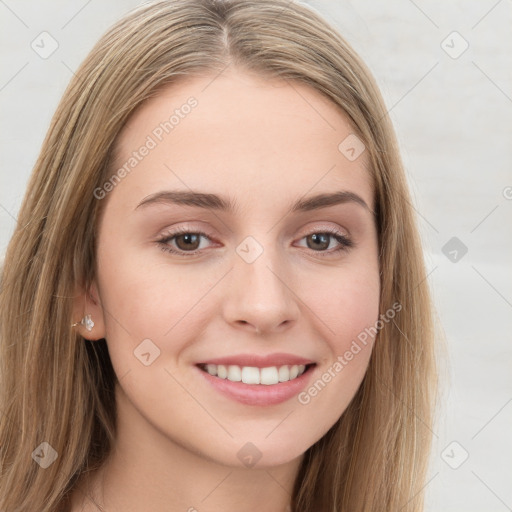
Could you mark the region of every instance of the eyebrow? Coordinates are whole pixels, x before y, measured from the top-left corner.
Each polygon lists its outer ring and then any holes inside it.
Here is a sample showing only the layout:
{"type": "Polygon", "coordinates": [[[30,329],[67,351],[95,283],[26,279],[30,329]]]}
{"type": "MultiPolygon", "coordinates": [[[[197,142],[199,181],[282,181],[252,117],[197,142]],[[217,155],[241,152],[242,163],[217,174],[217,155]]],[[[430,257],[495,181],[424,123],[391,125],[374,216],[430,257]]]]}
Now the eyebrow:
{"type": "MultiPolygon", "coordinates": [[[[174,204],[234,213],[236,209],[236,203],[228,198],[211,193],[206,193],[191,191],[168,190],[158,192],[145,197],[137,206],[135,210],[141,207],[145,207],[156,204],[174,204]]],[[[292,213],[312,211],[340,204],[352,203],[361,206],[373,215],[375,215],[361,196],[349,191],[338,191],[333,193],[322,193],[306,198],[302,198],[293,203],[289,211],[292,213]]]]}

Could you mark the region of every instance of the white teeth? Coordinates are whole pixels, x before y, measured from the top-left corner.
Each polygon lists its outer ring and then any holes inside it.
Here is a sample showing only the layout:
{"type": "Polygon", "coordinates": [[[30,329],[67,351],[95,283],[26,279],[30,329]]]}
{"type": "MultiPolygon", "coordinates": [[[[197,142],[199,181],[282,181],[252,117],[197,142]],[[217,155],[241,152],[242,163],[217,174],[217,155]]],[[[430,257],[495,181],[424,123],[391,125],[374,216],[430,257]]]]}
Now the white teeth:
{"type": "Polygon", "coordinates": [[[279,369],[278,374],[279,380],[280,382],[284,382],[290,380],[290,376],[289,367],[287,366],[281,366],[279,369]]]}
{"type": "Polygon", "coordinates": [[[227,376],[227,370],[226,366],[222,365],[218,365],[217,368],[217,376],[220,378],[225,379],[227,376]]]}
{"type": "Polygon", "coordinates": [[[246,384],[260,384],[260,371],[258,368],[254,367],[243,367],[241,371],[242,378],[242,382],[246,384]]]}
{"type": "Polygon", "coordinates": [[[242,367],[235,365],[223,365],[207,364],[202,368],[211,375],[220,378],[229,380],[233,382],[240,382],[253,385],[258,384],[271,385],[292,380],[303,374],[305,370],[305,365],[294,365],[290,366],[286,365],[279,367],[274,366],[262,368],[252,367],[242,367]]]}
{"type": "Polygon", "coordinates": [[[276,384],[279,382],[278,372],[277,367],[269,367],[265,368],[262,368],[260,372],[261,372],[261,384],[269,385],[276,384]]]}
{"type": "Polygon", "coordinates": [[[227,379],[234,382],[238,382],[242,381],[242,372],[240,367],[232,365],[231,364],[228,368],[228,370],[227,379]]]}

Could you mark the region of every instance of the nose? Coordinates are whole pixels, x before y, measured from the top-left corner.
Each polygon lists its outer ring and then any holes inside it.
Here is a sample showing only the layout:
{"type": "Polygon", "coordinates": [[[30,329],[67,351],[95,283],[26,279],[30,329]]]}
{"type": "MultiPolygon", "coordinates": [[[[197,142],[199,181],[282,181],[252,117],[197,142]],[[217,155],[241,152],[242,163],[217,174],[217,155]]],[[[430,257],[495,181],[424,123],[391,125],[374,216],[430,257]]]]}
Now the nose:
{"type": "Polygon", "coordinates": [[[229,275],[229,280],[225,283],[226,291],[223,301],[223,314],[226,322],[239,329],[244,329],[259,334],[281,332],[295,324],[300,314],[299,299],[294,291],[296,287],[290,269],[280,257],[273,251],[264,249],[263,253],[252,263],[247,263],[235,253],[233,267],[229,275]]]}

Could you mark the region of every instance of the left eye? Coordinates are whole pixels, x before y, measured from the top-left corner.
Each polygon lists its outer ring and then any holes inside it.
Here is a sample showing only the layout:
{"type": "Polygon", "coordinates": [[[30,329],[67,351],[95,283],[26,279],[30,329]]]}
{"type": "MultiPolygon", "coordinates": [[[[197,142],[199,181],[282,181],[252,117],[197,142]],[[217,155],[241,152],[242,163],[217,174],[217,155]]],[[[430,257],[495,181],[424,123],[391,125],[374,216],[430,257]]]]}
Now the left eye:
{"type": "Polygon", "coordinates": [[[315,232],[302,238],[306,240],[307,246],[316,252],[320,249],[320,252],[327,252],[321,249],[329,249],[331,244],[329,243],[334,240],[339,246],[333,251],[328,252],[334,252],[351,247],[352,243],[346,236],[340,233],[336,232],[315,232]],[[309,241],[314,246],[310,247],[309,241]],[[315,248],[315,244],[317,247],[315,248]]]}

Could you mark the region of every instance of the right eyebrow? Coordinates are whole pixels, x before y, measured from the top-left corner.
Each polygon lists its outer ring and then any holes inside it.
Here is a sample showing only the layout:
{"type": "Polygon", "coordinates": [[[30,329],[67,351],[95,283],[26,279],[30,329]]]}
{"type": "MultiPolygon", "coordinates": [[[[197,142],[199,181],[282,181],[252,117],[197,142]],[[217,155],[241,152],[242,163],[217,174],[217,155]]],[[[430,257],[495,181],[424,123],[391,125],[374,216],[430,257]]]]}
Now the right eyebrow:
{"type": "Polygon", "coordinates": [[[227,198],[215,194],[190,191],[174,190],[167,190],[152,194],[146,197],[137,205],[136,209],[154,204],[175,204],[229,212],[233,213],[235,209],[235,203],[227,198]]]}

